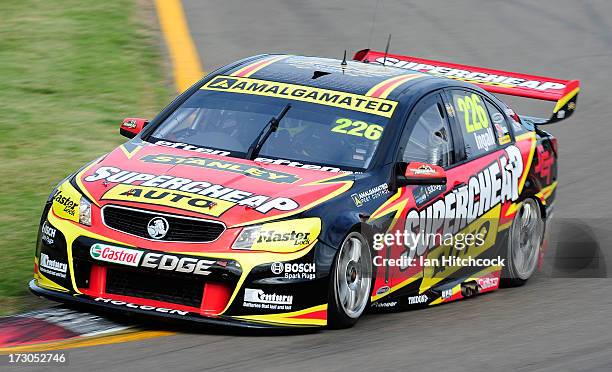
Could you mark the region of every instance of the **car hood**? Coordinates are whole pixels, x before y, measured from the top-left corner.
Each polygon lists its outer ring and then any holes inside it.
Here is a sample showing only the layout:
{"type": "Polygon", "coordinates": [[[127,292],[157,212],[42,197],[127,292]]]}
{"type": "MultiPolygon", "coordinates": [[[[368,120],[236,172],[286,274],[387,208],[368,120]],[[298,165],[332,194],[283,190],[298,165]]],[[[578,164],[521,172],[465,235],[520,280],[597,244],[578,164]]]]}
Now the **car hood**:
{"type": "Polygon", "coordinates": [[[157,145],[145,142],[130,142],[117,148],[101,160],[77,173],[76,180],[84,193],[100,207],[111,204],[223,221],[228,227],[246,225],[294,215],[320,204],[345,192],[352,187],[354,176],[349,173],[337,173],[292,167],[208,154],[157,145]]]}

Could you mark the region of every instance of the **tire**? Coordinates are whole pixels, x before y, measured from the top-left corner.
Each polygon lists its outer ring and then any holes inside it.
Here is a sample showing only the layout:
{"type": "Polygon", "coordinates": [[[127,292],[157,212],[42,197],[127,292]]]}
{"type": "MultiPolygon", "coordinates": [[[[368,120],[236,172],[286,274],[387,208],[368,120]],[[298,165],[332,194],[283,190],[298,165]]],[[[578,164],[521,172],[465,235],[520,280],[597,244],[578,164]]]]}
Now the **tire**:
{"type": "Polygon", "coordinates": [[[501,285],[507,287],[514,287],[524,285],[533,274],[537,266],[539,258],[539,253],[544,231],[544,223],[541,212],[540,206],[536,200],[532,198],[527,198],[521,204],[513,220],[507,239],[506,262],[502,274],[501,285]]]}
{"type": "Polygon", "coordinates": [[[368,306],[372,284],[372,257],[369,245],[363,235],[357,232],[351,232],[344,239],[335,257],[330,274],[329,289],[328,324],[329,328],[348,328],[355,324],[368,306]]]}

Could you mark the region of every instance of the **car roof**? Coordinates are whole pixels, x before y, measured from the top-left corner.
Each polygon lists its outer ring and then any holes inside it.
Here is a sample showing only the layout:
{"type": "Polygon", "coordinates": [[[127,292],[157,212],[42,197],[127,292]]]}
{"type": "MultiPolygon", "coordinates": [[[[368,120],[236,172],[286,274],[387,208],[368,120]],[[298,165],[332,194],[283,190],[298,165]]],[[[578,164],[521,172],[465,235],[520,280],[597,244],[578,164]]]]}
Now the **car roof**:
{"type": "Polygon", "coordinates": [[[222,74],[257,79],[309,86],[318,88],[336,90],[357,94],[397,100],[401,94],[414,85],[427,81],[431,83],[443,81],[450,83],[450,79],[440,78],[418,72],[392,67],[347,60],[345,64],[339,59],[293,55],[267,54],[248,58],[222,72],[222,74]]]}

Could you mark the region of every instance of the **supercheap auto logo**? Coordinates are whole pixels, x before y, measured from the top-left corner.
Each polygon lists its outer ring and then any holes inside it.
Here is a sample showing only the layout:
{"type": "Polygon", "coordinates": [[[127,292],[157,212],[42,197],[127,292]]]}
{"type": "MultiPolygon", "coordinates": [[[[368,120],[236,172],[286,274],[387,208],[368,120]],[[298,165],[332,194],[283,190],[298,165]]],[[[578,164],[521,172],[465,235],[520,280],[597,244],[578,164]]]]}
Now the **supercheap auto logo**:
{"type": "Polygon", "coordinates": [[[172,207],[218,217],[228,210],[236,205],[248,206],[261,213],[267,213],[273,210],[287,211],[297,209],[300,205],[292,199],[281,197],[273,198],[263,195],[258,195],[245,191],[226,187],[204,181],[197,181],[186,178],[127,171],[119,168],[102,166],[91,175],[84,178],[86,182],[106,181],[118,184],[104,193],[101,199],[137,202],[172,207]]]}
{"type": "Polygon", "coordinates": [[[225,171],[240,174],[252,178],[278,183],[286,183],[290,184],[296,182],[301,179],[295,175],[277,171],[273,171],[240,163],[222,160],[207,159],[196,157],[186,157],[163,154],[161,155],[146,155],[139,160],[149,163],[154,163],[178,165],[183,165],[225,171]]]}
{"type": "Polygon", "coordinates": [[[476,83],[490,85],[495,85],[505,87],[514,87],[527,88],[544,91],[552,89],[557,90],[563,89],[567,86],[558,82],[549,81],[529,80],[498,74],[487,73],[480,71],[473,71],[437,65],[432,61],[428,63],[422,63],[419,61],[412,61],[408,59],[400,59],[389,57],[379,57],[373,62],[386,65],[414,71],[424,72],[432,75],[439,76],[476,83]]]}
{"type": "Polygon", "coordinates": [[[364,96],[362,95],[307,86],[255,79],[231,77],[221,75],[206,83],[201,89],[205,90],[224,91],[234,93],[258,95],[289,99],[306,102],[336,107],[382,116],[387,118],[391,117],[398,102],[380,98],[364,96]]]}

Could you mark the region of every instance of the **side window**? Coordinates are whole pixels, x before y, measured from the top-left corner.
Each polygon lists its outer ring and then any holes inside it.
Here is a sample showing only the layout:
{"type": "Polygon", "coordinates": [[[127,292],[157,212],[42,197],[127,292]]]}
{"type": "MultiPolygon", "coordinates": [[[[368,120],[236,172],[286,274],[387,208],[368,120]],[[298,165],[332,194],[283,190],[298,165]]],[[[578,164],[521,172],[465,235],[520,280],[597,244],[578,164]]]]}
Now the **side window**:
{"type": "Polygon", "coordinates": [[[493,127],[497,136],[498,142],[501,146],[511,142],[511,137],[509,128],[505,117],[498,108],[488,101],[486,101],[486,105],[488,109],[493,127]]]}
{"type": "Polygon", "coordinates": [[[402,162],[418,161],[445,167],[452,164],[453,147],[451,133],[449,125],[446,119],[441,112],[442,105],[436,95],[425,100],[421,107],[417,107],[415,112],[411,115],[407,124],[411,131],[402,154],[402,162]]]}
{"type": "Polygon", "coordinates": [[[451,94],[456,115],[455,115],[461,130],[467,159],[472,159],[497,148],[495,137],[486,107],[486,103],[482,97],[476,93],[470,91],[456,90],[452,90],[451,94]]]}

